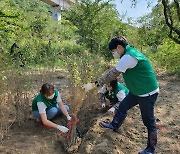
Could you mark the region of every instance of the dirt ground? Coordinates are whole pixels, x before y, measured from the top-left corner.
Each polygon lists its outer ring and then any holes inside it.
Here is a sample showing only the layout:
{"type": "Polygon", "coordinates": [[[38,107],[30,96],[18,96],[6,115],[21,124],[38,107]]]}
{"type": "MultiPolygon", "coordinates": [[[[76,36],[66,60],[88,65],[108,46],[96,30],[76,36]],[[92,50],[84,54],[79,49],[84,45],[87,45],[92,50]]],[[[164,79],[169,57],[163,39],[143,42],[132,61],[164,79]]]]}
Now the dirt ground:
{"type": "MultiPolygon", "coordinates": [[[[76,109],[77,116],[80,121],[77,126],[83,136],[80,145],[75,153],[82,154],[133,154],[138,153],[138,151],[146,146],[147,136],[147,131],[142,122],[140,114],[139,107],[137,106],[130,110],[126,119],[120,129],[120,133],[116,133],[110,130],[104,129],[99,126],[99,121],[111,121],[114,115],[108,114],[101,110],[101,105],[97,98],[97,91],[95,90],[91,91],[81,98],[84,98],[75,101],[73,99],[73,95],[78,94],[79,97],[84,94],[79,90],[75,91],[71,89],[67,82],[66,76],[61,76],[55,75],[53,80],[55,85],[60,91],[62,95],[63,101],[71,106],[76,106],[76,109]]],[[[159,138],[157,146],[157,154],[180,154],[180,123],[179,119],[180,115],[180,79],[174,76],[170,76],[164,73],[158,73],[157,77],[160,87],[160,93],[155,110],[156,116],[161,121],[157,122],[160,127],[159,134],[159,138]]],[[[27,121],[19,126],[15,123],[4,140],[2,145],[0,145],[0,153],[15,154],[37,154],[41,153],[51,154],[49,153],[58,154],[66,154],[67,152],[64,148],[61,140],[57,137],[57,132],[56,130],[43,127],[40,123],[30,115],[27,121]]],[[[55,122],[65,124],[65,118],[61,115],[55,118],[55,122]]],[[[72,110],[70,112],[75,111],[76,110],[72,110]]]]}

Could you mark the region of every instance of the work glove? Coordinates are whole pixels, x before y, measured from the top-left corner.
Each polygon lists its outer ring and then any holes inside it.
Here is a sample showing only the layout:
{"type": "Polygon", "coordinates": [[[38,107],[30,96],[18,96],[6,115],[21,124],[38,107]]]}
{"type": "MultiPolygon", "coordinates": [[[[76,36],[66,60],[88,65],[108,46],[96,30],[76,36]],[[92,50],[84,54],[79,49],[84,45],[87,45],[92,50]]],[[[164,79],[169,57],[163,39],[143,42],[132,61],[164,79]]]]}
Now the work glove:
{"type": "Polygon", "coordinates": [[[106,85],[102,85],[104,86],[99,90],[99,93],[105,94],[107,90],[106,85]]]}
{"type": "Polygon", "coordinates": [[[67,115],[67,120],[70,121],[71,121],[72,117],[71,119],[71,116],[67,115]]]}
{"type": "Polygon", "coordinates": [[[114,113],[115,112],[115,108],[113,107],[112,107],[107,111],[110,113],[114,113]]]}
{"type": "Polygon", "coordinates": [[[64,133],[66,133],[70,130],[68,128],[64,126],[58,125],[57,128],[58,130],[64,133]]]}
{"type": "Polygon", "coordinates": [[[89,84],[84,84],[83,87],[84,90],[85,88],[85,91],[88,91],[94,88],[94,83],[87,83],[89,84]]]}
{"type": "Polygon", "coordinates": [[[105,108],[106,105],[104,101],[102,104],[102,108],[105,108]]]}

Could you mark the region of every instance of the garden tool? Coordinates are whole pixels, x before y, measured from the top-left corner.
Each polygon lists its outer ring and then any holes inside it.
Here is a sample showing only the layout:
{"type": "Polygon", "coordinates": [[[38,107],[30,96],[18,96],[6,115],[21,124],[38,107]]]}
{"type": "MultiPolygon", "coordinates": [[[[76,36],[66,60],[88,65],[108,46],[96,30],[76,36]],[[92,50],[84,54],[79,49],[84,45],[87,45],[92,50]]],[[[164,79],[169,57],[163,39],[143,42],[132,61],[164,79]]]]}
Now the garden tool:
{"type": "MultiPolygon", "coordinates": [[[[77,119],[69,121],[68,126],[67,126],[69,130],[66,137],[66,140],[68,140],[71,135],[72,130],[74,125],[76,125],[79,121],[79,119],[77,119]]],[[[76,130],[77,132],[77,129],[76,130]]]]}
{"type": "Polygon", "coordinates": [[[72,119],[68,122],[67,127],[69,129],[67,133],[64,133],[60,131],[58,133],[59,137],[60,136],[66,137],[65,138],[67,142],[69,138],[72,137],[72,138],[76,136],[76,132],[78,135],[80,131],[76,128],[76,125],[79,121],[79,119],[73,117],[75,116],[72,116],[72,119]]]}

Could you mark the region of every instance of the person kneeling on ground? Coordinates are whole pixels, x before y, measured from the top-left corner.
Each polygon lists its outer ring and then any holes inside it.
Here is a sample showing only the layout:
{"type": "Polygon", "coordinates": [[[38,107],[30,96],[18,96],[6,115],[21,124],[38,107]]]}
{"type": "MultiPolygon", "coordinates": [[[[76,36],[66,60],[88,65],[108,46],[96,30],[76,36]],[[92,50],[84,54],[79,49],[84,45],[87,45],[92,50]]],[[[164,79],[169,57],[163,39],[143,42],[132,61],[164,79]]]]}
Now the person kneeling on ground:
{"type": "Polygon", "coordinates": [[[42,85],[40,92],[35,97],[32,102],[32,112],[34,117],[42,120],[42,122],[45,126],[57,129],[64,133],[66,133],[68,132],[68,128],[64,126],[53,123],[53,122],[49,120],[53,118],[58,114],[63,113],[67,118],[68,121],[72,120],[68,113],[69,109],[69,106],[63,104],[59,91],[56,88],[55,90],[53,85],[49,83],[46,83],[42,85]]]}
{"type": "Polygon", "coordinates": [[[113,113],[118,109],[119,105],[121,102],[126,96],[129,92],[129,90],[122,84],[117,81],[117,79],[113,80],[109,83],[109,85],[104,84],[99,93],[99,97],[101,101],[102,107],[103,108],[107,107],[106,106],[106,99],[108,99],[110,103],[110,107],[108,111],[108,112],[113,113]]]}

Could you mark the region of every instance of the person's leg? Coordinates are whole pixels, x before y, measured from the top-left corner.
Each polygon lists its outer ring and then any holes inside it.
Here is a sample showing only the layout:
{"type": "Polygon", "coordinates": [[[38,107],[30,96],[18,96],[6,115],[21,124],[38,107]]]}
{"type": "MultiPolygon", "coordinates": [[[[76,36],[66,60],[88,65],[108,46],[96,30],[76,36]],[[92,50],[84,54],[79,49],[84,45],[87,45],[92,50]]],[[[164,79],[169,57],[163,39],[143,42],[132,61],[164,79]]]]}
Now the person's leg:
{"type": "Polygon", "coordinates": [[[118,109],[114,117],[112,122],[111,123],[114,128],[114,130],[118,130],[119,128],[122,124],[127,115],[127,111],[131,108],[138,104],[138,102],[136,96],[135,96],[131,93],[129,93],[122,101],[120,104],[118,109]]]}
{"type": "Polygon", "coordinates": [[[40,115],[38,109],[37,111],[33,111],[32,113],[34,117],[40,119],[40,115]]]}
{"type": "Polygon", "coordinates": [[[141,112],[142,119],[145,126],[147,127],[148,131],[153,131],[157,129],[156,124],[156,119],[154,115],[154,107],[158,94],[157,92],[156,94],[146,97],[139,97],[138,99],[141,112]]]}
{"type": "Polygon", "coordinates": [[[49,120],[53,118],[57,115],[58,111],[58,108],[57,107],[53,107],[49,109],[48,108],[46,112],[47,116],[48,121],[49,120]]]}
{"type": "MultiPolygon", "coordinates": [[[[49,109],[48,108],[46,112],[47,116],[47,120],[48,118],[49,120],[53,118],[58,114],[62,113],[61,109],[60,111],[58,104],[57,107],[53,107],[49,109]]],[[[38,109],[37,111],[33,111],[32,113],[34,117],[40,119],[40,115],[38,109]]],[[[69,106],[65,105],[64,106],[68,112],[69,109],[69,106]]]]}
{"type": "Polygon", "coordinates": [[[148,131],[148,136],[147,147],[142,151],[138,153],[140,154],[144,154],[148,152],[150,153],[154,153],[155,151],[156,146],[157,142],[157,132],[158,134],[156,123],[156,119],[154,115],[154,107],[158,94],[154,94],[154,95],[146,97],[143,97],[139,98],[139,104],[141,112],[142,119],[145,126],[147,127],[148,131]]]}
{"type": "MultiPolygon", "coordinates": [[[[57,110],[58,110],[57,114],[61,114],[62,112],[58,104],[57,105],[57,110]]],[[[68,112],[70,109],[68,105],[64,105],[65,108],[68,112]]]]}
{"type": "Polygon", "coordinates": [[[70,107],[68,105],[64,105],[64,106],[68,112],[70,109],[70,107]]]}
{"type": "Polygon", "coordinates": [[[137,97],[137,96],[132,95],[134,94],[129,93],[122,101],[120,104],[118,109],[115,115],[114,116],[113,121],[110,123],[101,122],[100,125],[101,126],[107,128],[113,129],[114,131],[118,131],[119,128],[122,124],[127,115],[127,111],[134,106],[138,104],[137,97]]]}
{"type": "Polygon", "coordinates": [[[105,98],[106,95],[102,93],[98,93],[98,98],[101,103],[107,102],[106,101],[106,96],[105,98]]]}

